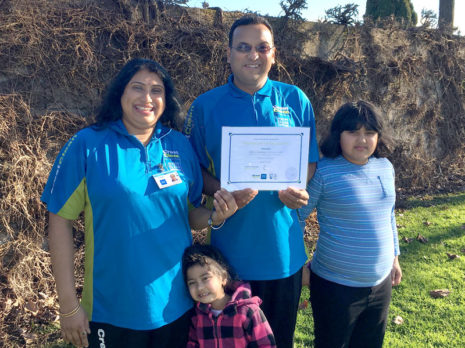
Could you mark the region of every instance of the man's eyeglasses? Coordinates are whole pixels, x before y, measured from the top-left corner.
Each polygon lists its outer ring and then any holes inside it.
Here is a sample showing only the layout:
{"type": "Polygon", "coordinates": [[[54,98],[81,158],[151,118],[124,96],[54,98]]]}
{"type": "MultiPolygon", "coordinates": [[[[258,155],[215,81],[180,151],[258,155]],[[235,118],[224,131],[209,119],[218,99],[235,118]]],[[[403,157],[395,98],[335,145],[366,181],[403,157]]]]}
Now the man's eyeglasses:
{"type": "MultiPolygon", "coordinates": [[[[252,46],[248,44],[244,43],[242,43],[235,47],[230,47],[241,53],[250,53],[252,50],[252,46]]],[[[256,45],[255,50],[259,53],[266,54],[270,52],[273,47],[267,44],[261,44],[257,46],[256,45]]]]}

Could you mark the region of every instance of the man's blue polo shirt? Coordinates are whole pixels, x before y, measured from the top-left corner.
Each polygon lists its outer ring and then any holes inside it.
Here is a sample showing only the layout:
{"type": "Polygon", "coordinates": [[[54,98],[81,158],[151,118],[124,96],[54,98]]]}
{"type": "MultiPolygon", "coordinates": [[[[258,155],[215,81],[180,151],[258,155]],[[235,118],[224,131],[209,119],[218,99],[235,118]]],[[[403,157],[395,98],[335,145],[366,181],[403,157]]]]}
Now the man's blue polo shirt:
{"type": "Polygon", "coordinates": [[[107,323],[115,326],[139,330],[154,329],[174,321],[182,315],[193,305],[184,283],[181,270],[181,260],[184,249],[192,243],[191,231],[188,221],[188,203],[198,206],[201,200],[202,178],[197,158],[186,138],[180,133],[158,124],[149,143],[146,147],[135,137],[129,134],[120,120],[102,130],[96,130],[91,127],[82,130],[72,137],[63,148],[57,158],[41,198],[47,205],[48,210],[66,219],[75,220],[84,210],[85,220],[85,277],[82,304],[91,321],[107,323]],[[152,175],[176,170],[183,182],[160,190],[152,175]]]}
{"type": "MultiPolygon", "coordinates": [[[[234,84],[232,75],[227,84],[211,90],[200,96],[193,102],[186,119],[183,132],[188,136],[192,145],[200,160],[201,165],[217,178],[221,178],[221,134],[222,126],[247,127],[256,126],[297,127],[310,127],[311,140],[309,158],[309,162],[317,162],[319,157],[316,137],[314,113],[310,102],[304,93],[297,87],[279,82],[268,80],[262,89],[251,95],[237,88],[234,84]]],[[[221,229],[212,231],[210,242],[222,251],[243,280],[262,280],[281,279],[296,273],[307,259],[302,234],[295,211],[286,207],[280,200],[276,191],[261,191],[248,205],[229,218],[221,229]]]]}

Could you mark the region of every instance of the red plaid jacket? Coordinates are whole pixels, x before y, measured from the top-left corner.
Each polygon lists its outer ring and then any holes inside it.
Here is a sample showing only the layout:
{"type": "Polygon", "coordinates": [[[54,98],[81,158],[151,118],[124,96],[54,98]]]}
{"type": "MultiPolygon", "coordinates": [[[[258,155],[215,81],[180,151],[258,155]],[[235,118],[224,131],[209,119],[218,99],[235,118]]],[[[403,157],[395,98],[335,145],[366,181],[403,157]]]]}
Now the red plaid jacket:
{"type": "Polygon", "coordinates": [[[225,307],[220,315],[216,318],[211,311],[211,305],[197,303],[195,307],[192,311],[191,324],[189,332],[189,341],[186,347],[214,348],[276,347],[274,336],[265,316],[259,306],[262,301],[257,297],[252,297],[249,283],[238,283],[236,290],[232,296],[231,300],[225,307]]]}

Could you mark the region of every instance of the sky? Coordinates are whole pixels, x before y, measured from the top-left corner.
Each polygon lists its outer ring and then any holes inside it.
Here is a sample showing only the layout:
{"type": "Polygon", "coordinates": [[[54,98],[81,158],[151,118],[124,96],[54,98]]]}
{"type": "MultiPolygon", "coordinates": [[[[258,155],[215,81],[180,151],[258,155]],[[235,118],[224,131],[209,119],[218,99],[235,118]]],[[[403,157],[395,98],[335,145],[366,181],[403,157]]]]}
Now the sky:
{"type": "MultiPolygon", "coordinates": [[[[206,0],[210,7],[219,7],[225,11],[245,10],[256,11],[263,15],[279,16],[283,14],[282,10],[279,4],[281,0],[206,0]]],[[[366,0],[323,0],[307,0],[307,4],[308,8],[302,12],[302,16],[309,21],[325,20],[325,10],[341,5],[342,6],[349,3],[358,5],[360,21],[365,11],[366,0]]],[[[412,0],[415,12],[416,12],[420,21],[422,9],[431,10],[439,17],[439,0],[412,0]]],[[[458,28],[462,35],[465,35],[465,16],[459,14],[465,13],[465,0],[457,0],[455,3],[455,11],[454,26],[458,28]]],[[[189,0],[187,5],[191,7],[202,7],[203,0],[189,0]]]]}

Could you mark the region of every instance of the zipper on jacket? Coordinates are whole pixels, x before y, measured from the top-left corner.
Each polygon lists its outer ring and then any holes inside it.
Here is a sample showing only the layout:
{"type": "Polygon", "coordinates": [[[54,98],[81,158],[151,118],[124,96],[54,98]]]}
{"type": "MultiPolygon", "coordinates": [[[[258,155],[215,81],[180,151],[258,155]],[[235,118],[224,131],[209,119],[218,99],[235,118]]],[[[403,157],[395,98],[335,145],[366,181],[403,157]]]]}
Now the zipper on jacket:
{"type": "Polygon", "coordinates": [[[148,146],[144,146],[145,156],[145,174],[148,174],[150,171],[150,161],[147,147],[149,146],[147,145],[148,146]]]}
{"type": "Polygon", "coordinates": [[[220,315],[223,315],[221,314],[218,316],[213,316],[214,324],[214,330],[215,342],[215,346],[218,348],[220,348],[220,340],[218,334],[218,320],[220,315]]]}
{"type": "Polygon", "coordinates": [[[145,159],[145,174],[147,174],[151,173],[152,167],[151,159],[149,156],[149,152],[148,147],[159,146],[159,147],[161,151],[161,159],[159,164],[159,168],[163,170],[164,162],[164,150],[163,143],[162,139],[166,136],[171,132],[171,129],[166,132],[166,133],[161,135],[159,138],[152,136],[152,137],[149,142],[146,146],[139,142],[144,149],[145,159]]]}
{"type": "Polygon", "coordinates": [[[148,149],[152,140],[150,140],[146,147],[138,138],[133,135],[129,135],[129,136],[138,148],[142,150],[144,155],[143,157],[143,161],[145,169],[145,174],[148,174],[150,171],[150,161],[148,149]]]}

